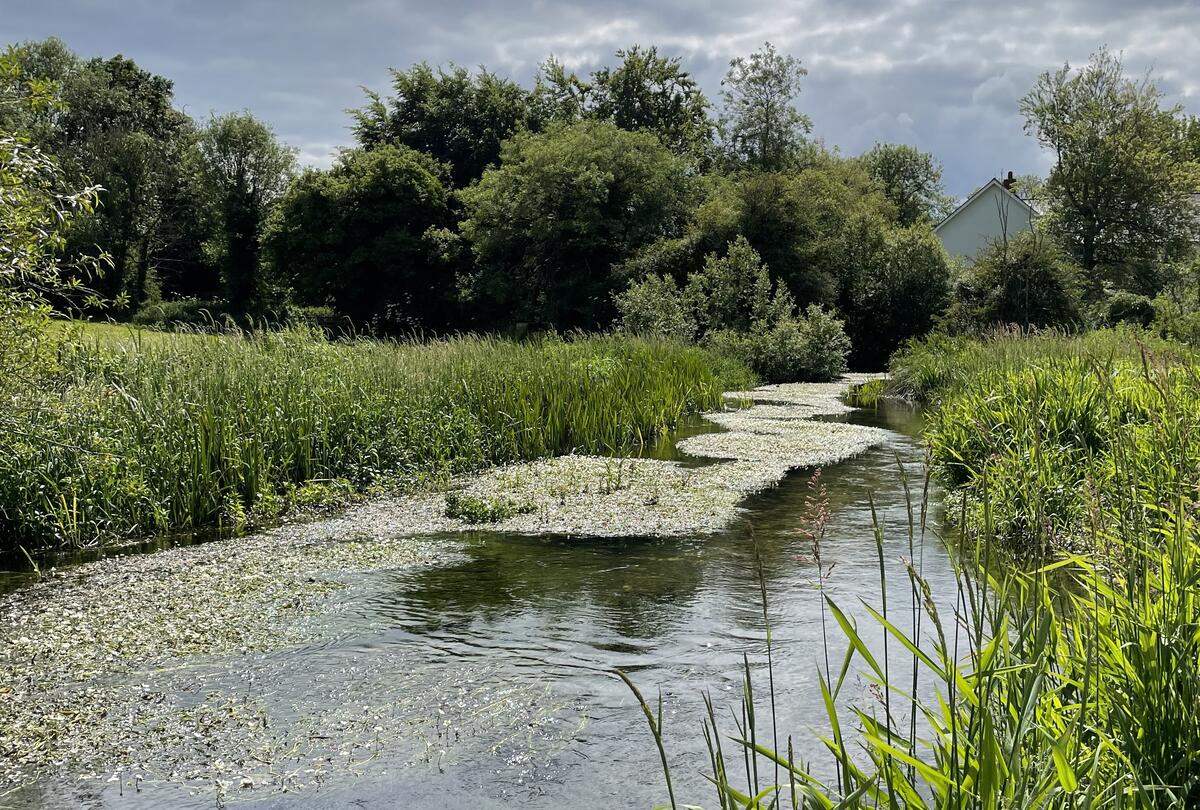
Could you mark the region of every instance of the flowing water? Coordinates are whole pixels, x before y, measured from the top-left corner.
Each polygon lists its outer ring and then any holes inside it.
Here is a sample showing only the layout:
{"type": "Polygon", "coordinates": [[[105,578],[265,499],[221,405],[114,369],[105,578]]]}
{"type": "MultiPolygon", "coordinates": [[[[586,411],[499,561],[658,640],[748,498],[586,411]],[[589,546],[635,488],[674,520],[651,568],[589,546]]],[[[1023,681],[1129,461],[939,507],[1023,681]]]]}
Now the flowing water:
{"type": "MultiPolygon", "coordinates": [[[[719,534],[692,538],[595,540],[481,534],[444,538],[457,551],[447,564],[357,576],[307,645],[258,656],[211,660],[159,676],[158,688],[203,708],[219,693],[260,708],[291,736],[270,744],[316,746],[333,730],[355,729],[357,748],[328,752],[325,772],[297,753],[294,794],[232,782],[222,789],[229,806],[249,799],[257,807],[646,808],[667,803],[658,755],[641,711],[612,670],[625,670],[652,702],[662,692],[666,739],[678,800],[716,807],[715,796],[703,777],[708,755],[699,729],[707,690],[733,733],[729,710],[740,703],[744,655],[752,670],[759,701],[759,740],[771,744],[766,641],[754,549],[763,563],[773,635],[777,738],[782,750],[792,734],[797,758],[826,773],[828,758],[815,736],[826,728],[817,677],[828,648],[835,671],[845,646],[831,618],[824,622],[811,541],[802,530],[812,471],[799,471],[747,502],[742,522],[719,534]]],[[[915,439],[920,414],[894,406],[841,418],[891,429],[886,443],[822,471],[832,513],[821,552],[829,574],[823,591],[859,618],[868,639],[881,649],[881,639],[857,603],[880,604],[881,593],[871,503],[883,528],[890,608],[904,627],[912,598],[899,558],[913,556],[939,601],[952,602],[955,589],[952,564],[933,530],[910,540],[908,505],[900,468],[909,475],[916,510],[922,493],[922,453],[915,439]]],[[[213,807],[214,793],[147,781],[135,792],[119,776],[110,782],[42,784],[15,796],[23,806],[213,807]]],[[[870,702],[872,692],[863,679],[851,677],[845,691],[848,701],[870,702]]],[[[892,644],[893,667],[909,666],[892,644]]],[[[285,768],[269,768],[277,784],[285,768]]]]}

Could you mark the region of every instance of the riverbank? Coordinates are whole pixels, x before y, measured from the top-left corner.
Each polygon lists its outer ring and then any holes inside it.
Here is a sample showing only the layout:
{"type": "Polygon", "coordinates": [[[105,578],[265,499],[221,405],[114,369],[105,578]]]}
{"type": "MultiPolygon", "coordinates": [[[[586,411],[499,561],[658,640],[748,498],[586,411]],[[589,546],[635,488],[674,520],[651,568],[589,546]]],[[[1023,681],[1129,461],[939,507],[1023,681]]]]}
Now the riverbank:
{"type": "MultiPolygon", "coordinates": [[[[262,787],[293,790],[343,766],[327,762],[329,751],[357,751],[345,763],[358,762],[389,739],[407,735],[397,713],[373,712],[367,724],[331,708],[298,749],[295,726],[239,694],[220,691],[180,700],[160,684],[164,673],[185,673],[215,658],[241,660],[306,643],[326,612],[337,609],[347,576],[356,572],[444,566],[455,558],[455,535],[482,526],[447,514],[446,492],[370,500],[333,519],[285,526],[259,535],[138,556],[115,557],[54,573],[38,583],[0,598],[0,618],[16,640],[0,658],[0,749],[6,753],[0,783],[11,789],[35,778],[85,776],[94,781],[113,777],[133,788],[142,780],[182,780],[202,790],[262,787]],[[299,757],[301,767],[282,768],[299,757]]],[[[745,458],[695,465],[669,461],[571,456],[502,467],[456,480],[452,491],[531,502],[537,508],[485,524],[489,530],[584,537],[702,535],[732,524],[747,494],[778,484],[790,468],[859,452],[887,436],[883,430],[857,425],[806,421],[816,415],[845,413],[837,395],[843,384],[786,387],[787,402],[710,415],[719,424],[736,415],[729,432],[700,435],[735,437],[729,447],[751,448],[745,458]],[[763,441],[797,451],[762,453],[763,441]]],[[[776,387],[751,394],[768,398],[782,396],[776,387]]],[[[467,702],[486,701],[482,692],[467,702]]]]}
{"type": "MultiPolygon", "coordinates": [[[[785,778],[804,785],[817,804],[871,809],[886,803],[969,808],[1115,806],[1188,808],[1200,805],[1200,581],[1200,359],[1193,348],[1125,327],[1086,333],[1000,331],[977,339],[934,335],[894,355],[886,391],[930,402],[924,434],[932,474],[954,498],[956,582],[938,589],[906,558],[907,575],[891,576],[879,547],[880,590],[887,593],[886,579],[902,579],[908,594],[872,600],[873,622],[838,621],[841,643],[851,643],[841,672],[860,670],[878,686],[874,695],[839,709],[844,680],[825,673],[826,727],[831,728],[829,775],[799,767],[785,778]],[[879,662],[862,638],[881,634],[912,655],[899,666],[879,662]],[[947,590],[954,601],[950,610],[935,603],[947,590]]],[[[712,766],[717,793],[744,790],[774,802],[789,786],[759,783],[787,753],[777,747],[778,757],[748,762],[745,782],[718,760],[712,766]]],[[[726,733],[713,719],[704,732],[708,740],[726,733]]],[[[830,611],[850,608],[846,601],[830,598],[830,611]]],[[[771,706],[791,696],[772,692],[771,706]]]]}
{"type": "Polygon", "coordinates": [[[548,337],[520,342],[471,336],[412,343],[373,340],[331,341],[315,331],[293,329],[277,332],[114,337],[110,329],[91,341],[86,335],[56,334],[55,366],[37,377],[4,387],[12,423],[0,432],[0,554],[97,547],[173,532],[211,529],[238,535],[302,509],[328,486],[335,494],[415,490],[475,469],[572,452],[619,454],[675,427],[686,415],[721,407],[723,390],[751,379],[747,369],[696,347],[664,340],[611,336],[548,337]]]}

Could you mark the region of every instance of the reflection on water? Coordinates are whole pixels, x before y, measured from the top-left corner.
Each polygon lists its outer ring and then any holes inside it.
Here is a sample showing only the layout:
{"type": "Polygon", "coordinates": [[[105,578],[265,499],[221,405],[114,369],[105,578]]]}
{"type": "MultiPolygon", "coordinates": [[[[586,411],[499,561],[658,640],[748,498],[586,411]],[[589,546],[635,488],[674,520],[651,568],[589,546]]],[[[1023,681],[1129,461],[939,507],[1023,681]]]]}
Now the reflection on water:
{"type": "MultiPolygon", "coordinates": [[[[397,689],[432,713],[444,697],[439,687],[468,677],[492,690],[523,688],[557,713],[562,726],[553,734],[512,708],[503,708],[527,728],[524,748],[538,752],[515,763],[512,740],[453,751],[444,760],[414,757],[294,795],[256,796],[256,805],[322,807],[651,807],[666,800],[656,754],[640,711],[611,671],[624,668],[647,695],[664,694],[667,750],[674,766],[679,800],[716,806],[702,773],[708,757],[699,731],[705,690],[717,705],[738,705],[743,656],[748,656],[757,681],[765,691],[765,635],[754,565],[754,543],[765,566],[774,646],[780,742],[793,734],[797,758],[820,766],[826,755],[815,737],[825,715],[815,675],[823,659],[821,599],[801,522],[811,474],[803,470],[747,503],[742,523],[721,534],[696,538],[585,540],[480,534],[446,541],[461,544],[460,561],[443,567],[366,575],[355,583],[350,603],[330,624],[320,642],[269,657],[276,697],[286,704],[289,691],[332,677],[345,692],[397,689]],[[373,672],[368,683],[361,674],[339,685],[336,674],[364,670],[373,672]]],[[[870,503],[886,530],[884,556],[890,572],[889,602],[907,607],[911,595],[898,559],[912,555],[940,600],[953,601],[953,571],[933,533],[910,542],[901,467],[911,477],[915,500],[921,496],[922,452],[914,440],[920,414],[894,405],[877,414],[861,412],[842,418],[892,429],[890,441],[822,473],[833,513],[821,555],[832,570],[825,591],[850,613],[863,616],[858,599],[879,605],[880,589],[870,503]]],[[[134,798],[108,796],[101,804],[153,806],[153,790],[134,798]]],[[[849,700],[870,700],[864,683],[850,683],[845,691],[849,700]]],[[[831,653],[837,666],[844,647],[831,627],[831,653]]],[[[878,646],[882,638],[867,621],[861,622],[865,637],[878,646]]],[[[197,806],[212,806],[210,796],[193,798],[197,806]]],[[[893,648],[897,666],[908,666],[893,648]]]]}

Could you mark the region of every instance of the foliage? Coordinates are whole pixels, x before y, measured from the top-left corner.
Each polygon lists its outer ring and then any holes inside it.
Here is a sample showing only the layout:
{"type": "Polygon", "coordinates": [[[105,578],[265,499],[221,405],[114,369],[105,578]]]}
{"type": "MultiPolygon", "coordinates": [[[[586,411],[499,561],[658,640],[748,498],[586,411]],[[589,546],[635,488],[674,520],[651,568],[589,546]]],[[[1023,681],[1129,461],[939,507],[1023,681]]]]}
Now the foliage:
{"type": "Polygon", "coordinates": [[[191,120],[173,107],[173,84],[167,78],[150,73],[125,57],[81,60],[52,39],[44,43],[29,43],[15,50],[22,74],[31,81],[53,81],[60,85],[62,104],[52,116],[42,116],[32,131],[38,146],[58,157],[67,182],[78,187],[94,183],[100,188],[99,205],[72,228],[67,248],[69,254],[109,255],[112,267],[94,283],[103,297],[120,303],[127,298],[132,309],[156,294],[156,273],[160,262],[174,255],[182,227],[177,216],[184,155],[192,135],[191,120]]]}
{"type": "Polygon", "coordinates": [[[926,333],[947,304],[950,268],[945,254],[927,222],[904,229],[894,227],[895,207],[880,193],[860,162],[831,158],[795,174],[756,172],[709,182],[703,186],[703,196],[682,236],[658,241],[636,254],[621,270],[634,278],[665,273],[681,282],[701,268],[706,254],[719,253],[739,238],[744,238],[765,262],[775,283],[783,285],[800,305],[837,305],[855,347],[854,365],[878,369],[904,340],[926,333]]]}
{"type": "Polygon", "coordinates": [[[625,333],[637,335],[656,335],[689,341],[695,338],[697,329],[695,316],[674,279],[666,275],[650,275],[615,295],[614,301],[618,315],[619,330],[625,333]]]}
{"type": "Polygon", "coordinates": [[[436,259],[427,232],[448,222],[449,194],[442,181],[442,167],[426,155],[403,146],[383,145],[371,150],[347,150],[329,171],[308,170],[298,177],[277,204],[264,232],[264,249],[276,275],[292,284],[298,301],[307,305],[330,305],[360,326],[372,325],[386,333],[445,325],[454,278],[436,259]]]}
{"type": "Polygon", "coordinates": [[[657,48],[634,45],[616,52],[619,63],[614,67],[602,67],[592,72],[588,81],[584,81],[552,58],[542,65],[535,92],[548,111],[546,116],[552,120],[571,121],[586,118],[609,121],[626,131],[643,131],[654,133],[671,152],[699,161],[704,160],[710,150],[713,126],[708,113],[710,105],[695,80],[682,67],[679,59],[660,56],[657,48]]]}
{"type": "Polygon", "coordinates": [[[513,516],[534,511],[535,507],[531,504],[517,502],[507,498],[483,498],[461,492],[454,491],[446,493],[446,516],[474,524],[499,522],[513,516]]]}
{"type": "Polygon", "coordinates": [[[209,219],[211,237],[205,246],[215,265],[221,268],[227,298],[235,312],[255,312],[264,305],[263,282],[260,276],[259,247],[265,221],[272,205],[285,191],[294,171],[295,151],[279,144],[270,128],[249,114],[213,116],[198,134],[193,155],[197,195],[209,219]]]}
{"type": "Polygon", "coordinates": [[[1127,323],[1142,327],[1149,327],[1155,318],[1155,309],[1154,302],[1148,297],[1125,291],[1117,291],[1107,298],[1104,321],[1106,326],[1115,326],[1122,323],[1127,323]]]}
{"type": "Polygon", "coordinates": [[[896,209],[898,225],[908,226],[921,222],[936,222],[949,214],[953,207],[953,200],[946,195],[942,182],[942,166],[932,155],[907,145],[897,144],[877,144],[861,157],[867,171],[896,209]]]}
{"type": "Polygon", "coordinates": [[[482,68],[473,76],[463,67],[451,65],[448,70],[420,62],[406,71],[392,70],[393,96],[385,100],[379,93],[368,92],[368,105],[353,112],[355,137],[361,147],[370,150],[388,144],[410,148],[429,155],[450,167],[450,181],[456,187],[464,187],[481,176],[486,168],[498,160],[503,142],[523,130],[540,128],[540,118],[530,93],[519,85],[482,68]]]}
{"type": "Polygon", "coordinates": [[[719,124],[722,141],[728,157],[733,163],[764,171],[777,171],[796,167],[802,155],[806,136],[812,129],[812,121],[794,107],[794,101],[800,92],[800,82],[808,73],[794,57],[780,53],[767,41],[762,48],[749,56],[733,58],[722,82],[723,107],[719,124]]]}
{"type": "Polygon", "coordinates": [[[1023,327],[1068,326],[1078,323],[1081,317],[1081,287],[1079,270],[1052,241],[1039,232],[1033,230],[1004,241],[996,241],[983,250],[973,265],[967,268],[956,286],[952,307],[947,316],[947,323],[960,330],[982,329],[998,324],[1015,324],[1023,327]]]}
{"type": "MultiPolygon", "coordinates": [[[[56,160],[17,133],[0,132],[0,398],[5,404],[0,410],[0,432],[16,431],[23,410],[13,393],[55,365],[60,343],[48,329],[52,304],[77,305],[95,297],[83,287],[82,279],[95,276],[102,268],[102,258],[68,263],[63,258],[69,227],[95,210],[98,192],[95,186],[76,190],[69,187],[56,160]]],[[[56,86],[34,83],[31,87],[23,77],[15,53],[0,54],[0,109],[10,115],[10,121],[26,120],[57,103],[56,86]]]]}
{"type": "Polygon", "coordinates": [[[782,282],[802,307],[812,303],[831,305],[837,303],[839,288],[857,273],[863,262],[862,247],[884,233],[895,210],[877,189],[861,165],[827,156],[820,163],[800,172],[744,172],[731,177],[711,178],[702,185],[702,194],[681,236],[654,243],[631,258],[622,270],[635,277],[652,273],[668,273],[681,282],[688,273],[700,269],[707,254],[724,250],[738,235],[743,236],[769,266],[773,281],[782,282]]]}
{"type": "Polygon", "coordinates": [[[1161,108],[1162,93],[1148,78],[1138,82],[1127,78],[1120,58],[1103,48],[1081,69],[1073,72],[1068,64],[1056,72],[1042,74],[1020,105],[1029,132],[1054,153],[1057,161],[1044,186],[1049,205],[1049,227],[1065,243],[1088,277],[1098,283],[1105,275],[1120,288],[1126,285],[1124,267],[1134,262],[1168,260],[1189,249],[1197,237],[1198,222],[1192,208],[1191,195],[1200,185],[1196,156],[1188,153],[1181,131],[1180,108],[1161,108]]]}
{"type": "Polygon", "coordinates": [[[841,321],[819,306],[811,305],[802,316],[794,315],[771,322],[758,322],[745,332],[721,328],[708,334],[703,344],[716,353],[746,363],[764,382],[825,381],[835,379],[847,370],[846,359],[851,346],[841,321]]]}
{"type": "Polygon", "coordinates": [[[683,295],[695,317],[699,330],[703,333],[724,329],[746,332],[757,324],[774,322],[790,317],[795,312],[795,302],[785,288],[772,284],[768,270],[758,254],[744,237],[738,236],[729,246],[725,255],[711,254],[707,256],[702,271],[689,275],[683,295]]]}
{"type": "Polygon", "coordinates": [[[746,370],[727,380],[716,377],[710,354],[677,343],[624,337],[519,343],[476,337],[429,343],[330,342],[309,330],[296,329],[270,333],[180,334],[105,340],[64,354],[64,368],[12,392],[20,415],[19,430],[0,431],[0,533],[6,548],[95,545],[133,536],[216,525],[230,515],[253,515],[260,502],[286,487],[315,479],[345,478],[360,489],[380,484],[408,485],[488,465],[573,451],[618,452],[673,426],[685,413],[721,406],[725,383],[743,384],[746,370]]]}
{"type": "Polygon", "coordinates": [[[833,379],[846,370],[845,360],[850,347],[841,321],[813,304],[802,317],[797,316],[794,300],[782,285],[773,285],[767,268],[745,238],[738,236],[723,256],[716,253],[707,256],[702,270],[689,274],[683,290],[668,276],[647,276],[616,296],[620,328],[627,333],[695,337],[719,355],[733,358],[753,369],[755,373],[768,382],[833,379]]]}
{"type": "Polygon", "coordinates": [[[950,300],[952,267],[940,241],[925,223],[903,228],[881,227],[867,220],[869,226],[859,244],[863,264],[847,268],[843,284],[842,307],[853,347],[852,363],[855,367],[876,370],[884,368],[891,354],[909,339],[923,336],[932,329],[944,312],[950,300]]]}
{"type": "Polygon", "coordinates": [[[467,214],[460,228],[478,263],[477,275],[471,280],[471,296],[507,319],[556,328],[595,327],[611,319],[611,296],[617,285],[611,268],[650,242],[676,233],[686,211],[688,183],[683,162],[665,149],[651,133],[625,131],[608,122],[584,121],[567,126],[557,126],[541,134],[520,134],[504,144],[500,166],[485,173],[480,183],[460,192],[467,214]]]}

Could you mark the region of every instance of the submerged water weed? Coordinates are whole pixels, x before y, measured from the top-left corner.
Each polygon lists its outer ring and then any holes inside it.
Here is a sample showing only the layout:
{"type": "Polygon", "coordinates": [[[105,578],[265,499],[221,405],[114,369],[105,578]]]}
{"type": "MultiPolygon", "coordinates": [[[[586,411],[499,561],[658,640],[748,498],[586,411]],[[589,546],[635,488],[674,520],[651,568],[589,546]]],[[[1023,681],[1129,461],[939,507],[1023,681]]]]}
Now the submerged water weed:
{"type": "Polygon", "coordinates": [[[0,550],[99,545],[116,539],[217,525],[236,532],[278,512],[291,491],[303,502],[305,483],[315,480],[346,480],[355,491],[439,481],[482,467],[576,451],[610,453],[636,445],[677,424],[684,414],[721,407],[724,387],[745,384],[747,373],[721,379],[711,356],[697,348],[669,342],[623,337],[550,338],[519,342],[468,336],[427,343],[358,340],[332,343],[316,332],[295,329],[277,333],[182,334],[149,341],[106,338],[93,344],[71,344],[55,372],[16,392],[23,426],[0,436],[0,550]]]}

